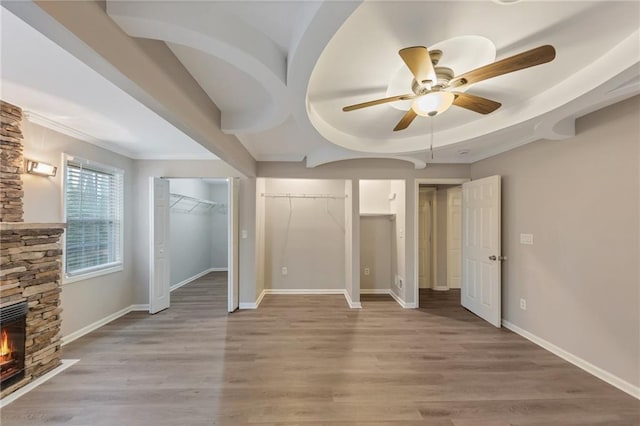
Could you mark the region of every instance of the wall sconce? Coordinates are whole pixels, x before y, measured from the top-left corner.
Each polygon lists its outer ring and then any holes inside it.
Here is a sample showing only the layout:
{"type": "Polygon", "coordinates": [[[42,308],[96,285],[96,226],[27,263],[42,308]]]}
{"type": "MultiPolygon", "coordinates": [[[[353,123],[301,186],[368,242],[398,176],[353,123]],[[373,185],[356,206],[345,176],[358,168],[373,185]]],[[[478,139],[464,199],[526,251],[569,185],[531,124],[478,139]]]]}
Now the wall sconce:
{"type": "Polygon", "coordinates": [[[26,173],[39,175],[41,176],[54,177],[57,171],[57,167],[54,166],[47,163],[30,160],[27,159],[25,162],[26,164],[26,173]]]}

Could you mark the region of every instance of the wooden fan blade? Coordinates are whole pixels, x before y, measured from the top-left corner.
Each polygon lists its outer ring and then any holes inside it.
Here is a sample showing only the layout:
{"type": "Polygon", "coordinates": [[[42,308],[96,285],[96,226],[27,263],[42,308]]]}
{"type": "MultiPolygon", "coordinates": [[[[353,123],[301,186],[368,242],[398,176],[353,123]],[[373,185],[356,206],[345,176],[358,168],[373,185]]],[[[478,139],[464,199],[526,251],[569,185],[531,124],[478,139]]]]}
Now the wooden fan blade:
{"type": "Polygon", "coordinates": [[[413,109],[411,107],[394,128],[393,131],[397,131],[402,130],[407,128],[416,117],[417,115],[413,109]]]}
{"type": "Polygon", "coordinates": [[[482,114],[488,114],[494,111],[500,107],[501,103],[485,98],[467,93],[459,92],[452,92],[455,96],[453,103],[455,105],[482,114]]]}
{"type": "Polygon", "coordinates": [[[437,84],[437,77],[430,56],[426,47],[422,46],[416,46],[400,49],[399,54],[407,66],[414,76],[415,80],[419,83],[423,83],[430,80],[432,84],[437,84]]]}
{"type": "Polygon", "coordinates": [[[346,112],[377,105],[401,100],[407,100],[414,99],[416,95],[409,94],[401,95],[384,98],[375,100],[353,105],[347,106],[342,109],[346,112]]]}
{"type": "Polygon", "coordinates": [[[556,53],[554,47],[550,45],[544,45],[504,59],[468,72],[456,77],[450,82],[449,87],[453,88],[474,83],[498,76],[549,62],[554,59],[556,53]]]}

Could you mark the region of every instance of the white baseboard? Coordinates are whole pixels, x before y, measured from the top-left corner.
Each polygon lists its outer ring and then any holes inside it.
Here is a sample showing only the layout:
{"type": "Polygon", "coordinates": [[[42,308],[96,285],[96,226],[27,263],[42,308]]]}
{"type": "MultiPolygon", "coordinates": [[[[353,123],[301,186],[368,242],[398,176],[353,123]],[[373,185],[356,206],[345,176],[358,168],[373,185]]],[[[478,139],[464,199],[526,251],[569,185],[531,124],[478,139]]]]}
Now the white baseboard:
{"type": "Polygon", "coordinates": [[[260,294],[256,302],[251,302],[239,303],[239,309],[257,309],[259,306],[265,295],[265,290],[263,290],[260,294]]]}
{"type": "Polygon", "coordinates": [[[343,289],[264,289],[265,294],[282,295],[301,295],[324,294],[324,295],[331,294],[338,294],[342,295],[347,290],[343,289]]]}
{"type": "MultiPolygon", "coordinates": [[[[170,287],[170,292],[172,292],[177,289],[189,283],[198,279],[211,272],[220,271],[222,270],[223,268],[209,268],[199,273],[180,282],[175,284],[170,287]]],[[[224,267],[225,272],[228,269],[224,267]]]]}
{"type": "Polygon", "coordinates": [[[209,268],[209,272],[228,272],[228,268],[226,267],[211,267],[213,268],[209,268]]]}
{"type": "Polygon", "coordinates": [[[38,378],[5,397],[0,400],[0,408],[3,408],[50,379],[59,374],[79,361],[79,359],[61,359],[61,365],[38,378]]]}
{"type": "Polygon", "coordinates": [[[348,304],[351,309],[361,309],[362,307],[361,303],[352,301],[352,300],[347,290],[345,288],[344,292],[344,296],[348,304]]]}
{"type": "Polygon", "coordinates": [[[267,294],[274,295],[343,295],[352,309],[360,309],[361,307],[360,302],[353,302],[348,294],[347,289],[264,289],[261,295],[260,302],[263,295],[267,294]]]}
{"type": "Polygon", "coordinates": [[[149,311],[149,304],[135,304],[127,307],[107,316],[84,327],[61,338],[61,345],[64,346],[93,331],[105,325],[110,322],[123,316],[132,311],[149,311]]]}
{"type": "Polygon", "coordinates": [[[596,366],[581,358],[559,347],[554,344],[531,333],[503,319],[502,326],[508,329],[532,342],[600,379],[634,397],[640,400],[640,387],[626,381],[601,368],[596,366]]]}
{"type": "Polygon", "coordinates": [[[135,304],[130,306],[130,311],[149,311],[149,304],[135,304]]]}
{"type": "Polygon", "coordinates": [[[434,289],[432,290],[437,291],[448,291],[449,289],[449,287],[447,286],[436,286],[432,288],[434,289]]]}
{"type": "Polygon", "coordinates": [[[404,308],[407,308],[407,306],[406,302],[399,297],[395,292],[391,291],[389,293],[394,299],[394,300],[404,308]]]}
{"type": "Polygon", "coordinates": [[[360,294],[383,294],[388,295],[391,293],[391,289],[362,289],[361,287],[360,292],[360,294]]]}

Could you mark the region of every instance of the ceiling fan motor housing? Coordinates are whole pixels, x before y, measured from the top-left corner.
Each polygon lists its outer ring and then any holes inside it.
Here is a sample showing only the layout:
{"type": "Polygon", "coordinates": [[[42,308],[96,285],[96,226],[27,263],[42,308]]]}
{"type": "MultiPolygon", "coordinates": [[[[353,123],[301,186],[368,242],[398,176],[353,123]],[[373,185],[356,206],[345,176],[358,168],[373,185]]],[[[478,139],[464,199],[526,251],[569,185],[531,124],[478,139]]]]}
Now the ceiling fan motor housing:
{"type": "Polygon", "coordinates": [[[435,67],[435,70],[437,78],[437,82],[434,84],[429,82],[425,83],[421,83],[413,79],[412,82],[412,90],[417,96],[421,96],[426,94],[435,89],[443,89],[449,87],[449,82],[453,79],[454,73],[452,69],[445,67],[435,67]]]}

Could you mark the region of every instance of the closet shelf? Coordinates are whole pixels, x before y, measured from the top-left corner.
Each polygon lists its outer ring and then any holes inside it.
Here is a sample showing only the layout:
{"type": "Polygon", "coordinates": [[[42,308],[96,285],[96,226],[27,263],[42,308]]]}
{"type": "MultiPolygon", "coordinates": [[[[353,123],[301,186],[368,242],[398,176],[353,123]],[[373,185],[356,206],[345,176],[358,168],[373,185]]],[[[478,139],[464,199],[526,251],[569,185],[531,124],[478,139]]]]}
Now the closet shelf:
{"type": "Polygon", "coordinates": [[[170,208],[174,208],[188,213],[193,212],[201,206],[208,211],[218,208],[226,208],[226,204],[184,195],[175,193],[170,193],[170,208]]]}

